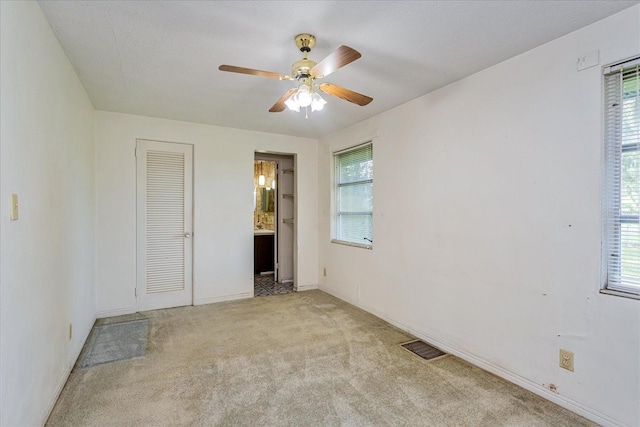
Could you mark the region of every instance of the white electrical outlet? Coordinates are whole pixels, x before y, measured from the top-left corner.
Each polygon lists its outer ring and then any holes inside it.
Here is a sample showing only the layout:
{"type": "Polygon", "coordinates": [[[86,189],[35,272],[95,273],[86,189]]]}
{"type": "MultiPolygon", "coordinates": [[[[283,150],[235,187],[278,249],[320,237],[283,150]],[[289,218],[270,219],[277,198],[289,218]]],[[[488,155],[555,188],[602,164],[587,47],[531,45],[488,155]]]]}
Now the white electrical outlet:
{"type": "Polygon", "coordinates": [[[560,353],[559,366],[564,369],[568,370],[572,372],[574,371],[574,353],[568,350],[562,349],[560,349],[560,353]]]}

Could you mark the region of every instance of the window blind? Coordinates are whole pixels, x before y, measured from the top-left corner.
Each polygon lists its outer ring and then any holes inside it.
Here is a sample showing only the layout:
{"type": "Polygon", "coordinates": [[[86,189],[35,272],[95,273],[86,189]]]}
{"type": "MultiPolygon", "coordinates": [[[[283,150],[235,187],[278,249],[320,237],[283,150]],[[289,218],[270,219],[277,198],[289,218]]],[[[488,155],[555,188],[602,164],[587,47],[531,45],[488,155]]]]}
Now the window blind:
{"type": "Polygon", "coordinates": [[[605,70],[604,83],[604,164],[603,219],[604,223],[603,256],[607,272],[606,289],[640,295],[640,65],[637,58],[622,65],[605,70]]]}
{"type": "Polygon", "coordinates": [[[336,240],[370,246],[372,239],[373,195],[373,170],[372,143],[349,150],[335,154],[336,174],[336,219],[335,224],[336,240]]]}

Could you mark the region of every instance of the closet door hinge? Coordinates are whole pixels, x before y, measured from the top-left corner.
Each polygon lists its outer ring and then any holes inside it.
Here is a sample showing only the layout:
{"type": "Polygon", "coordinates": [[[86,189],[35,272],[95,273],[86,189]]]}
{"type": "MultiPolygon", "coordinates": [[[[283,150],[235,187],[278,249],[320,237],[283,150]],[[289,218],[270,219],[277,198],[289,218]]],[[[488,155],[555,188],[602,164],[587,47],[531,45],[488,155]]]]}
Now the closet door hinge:
{"type": "Polygon", "coordinates": [[[138,287],[134,288],[134,294],[137,298],[137,288],[138,287]]]}

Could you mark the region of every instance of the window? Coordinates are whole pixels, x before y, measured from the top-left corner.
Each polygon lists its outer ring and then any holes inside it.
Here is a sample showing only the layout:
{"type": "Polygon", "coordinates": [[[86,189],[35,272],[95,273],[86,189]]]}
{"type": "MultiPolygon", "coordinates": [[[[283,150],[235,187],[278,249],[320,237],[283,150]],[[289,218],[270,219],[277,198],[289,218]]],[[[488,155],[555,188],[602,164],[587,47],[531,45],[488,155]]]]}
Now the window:
{"type": "Polygon", "coordinates": [[[368,143],[363,145],[339,152],[334,154],[335,166],[335,242],[341,242],[370,248],[372,244],[373,198],[373,169],[372,144],[368,143]]]}
{"type": "Polygon", "coordinates": [[[604,161],[603,222],[604,220],[603,263],[606,268],[605,289],[637,298],[640,294],[640,57],[613,66],[605,67],[604,84],[604,136],[605,142],[604,161]]]}

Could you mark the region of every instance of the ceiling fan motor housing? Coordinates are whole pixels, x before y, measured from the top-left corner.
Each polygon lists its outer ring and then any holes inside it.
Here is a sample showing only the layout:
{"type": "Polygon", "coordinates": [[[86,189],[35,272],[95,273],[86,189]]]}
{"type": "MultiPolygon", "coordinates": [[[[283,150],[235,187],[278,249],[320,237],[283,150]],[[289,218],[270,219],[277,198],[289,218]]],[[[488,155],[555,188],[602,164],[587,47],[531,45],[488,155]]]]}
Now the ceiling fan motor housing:
{"type": "Polygon", "coordinates": [[[316,62],[305,58],[300,60],[296,62],[292,65],[292,75],[295,79],[299,80],[301,78],[306,78],[310,77],[310,71],[316,64],[316,62]]]}
{"type": "Polygon", "coordinates": [[[310,77],[310,69],[316,65],[316,62],[308,59],[307,55],[316,44],[316,37],[310,34],[303,33],[298,35],[294,38],[296,45],[303,54],[303,58],[292,65],[292,76],[298,80],[310,77]]]}

